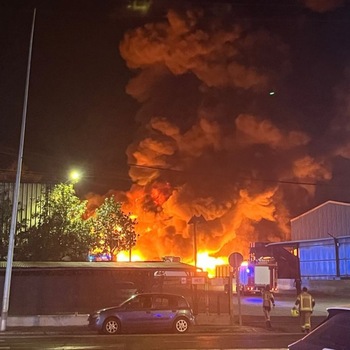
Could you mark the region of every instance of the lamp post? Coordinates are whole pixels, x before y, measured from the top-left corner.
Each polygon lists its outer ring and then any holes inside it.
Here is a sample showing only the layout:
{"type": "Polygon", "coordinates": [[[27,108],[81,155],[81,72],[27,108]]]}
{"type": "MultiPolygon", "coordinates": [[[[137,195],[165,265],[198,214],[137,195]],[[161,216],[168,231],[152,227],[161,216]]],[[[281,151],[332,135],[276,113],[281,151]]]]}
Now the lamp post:
{"type": "Polygon", "coordinates": [[[188,222],[188,224],[193,224],[193,240],[194,258],[194,264],[196,268],[197,266],[197,224],[201,223],[206,222],[206,221],[202,215],[198,216],[196,216],[194,215],[188,222]]]}
{"type": "Polygon", "coordinates": [[[32,51],[34,32],[36,12],[36,8],[34,10],[31,31],[28,59],[26,80],[22,119],[19,152],[16,176],[16,180],[13,197],[13,204],[11,222],[9,237],[9,242],[5,277],[3,295],[0,331],[6,331],[9,303],[13,260],[15,237],[17,222],[18,201],[19,195],[23,153],[24,147],[24,139],[25,133],[28,98],[30,74],[32,51]]]}
{"type": "MultiPolygon", "coordinates": [[[[193,238],[194,258],[194,264],[196,268],[195,275],[197,274],[197,224],[201,223],[206,222],[206,221],[202,215],[198,216],[194,215],[188,222],[188,224],[193,224],[193,238]]],[[[196,284],[192,287],[194,287],[194,311],[196,315],[198,311],[198,299],[197,290],[197,286],[196,284]]]]}

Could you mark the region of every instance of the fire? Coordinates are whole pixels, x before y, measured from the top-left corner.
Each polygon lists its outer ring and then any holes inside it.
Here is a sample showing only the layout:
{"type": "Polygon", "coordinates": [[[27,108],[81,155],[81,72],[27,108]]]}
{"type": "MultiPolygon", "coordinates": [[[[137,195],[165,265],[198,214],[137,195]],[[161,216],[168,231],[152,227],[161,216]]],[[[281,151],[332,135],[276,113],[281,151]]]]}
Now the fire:
{"type": "Polygon", "coordinates": [[[199,252],[197,255],[197,266],[201,268],[205,271],[208,272],[208,276],[211,277],[215,277],[215,267],[218,265],[222,265],[227,264],[227,258],[222,257],[216,258],[209,255],[209,252],[205,251],[206,252],[199,252]]]}
{"type": "MultiPolygon", "coordinates": [[[[270,113],[270,101],[261,98],[261,93],[274,82],[279,72],[285,72],[288,51],[279,38],[260,30],[248,31],[238,23],[221,27],[220,22],[204,15],[204,11],[171,11],[160,22],[147,24],[126,33],[119,47],[122,58],[135,74],[126,87],[126,92],[141,104],[137,117],[141,128],[126,151],[130,166],[129,173],[132,185],[126,192],[110,190],[123,204],[123,211],[136,218],[137,243],[132,252],[132,261],[139,255],[141,260],[161,260],[163,256],[179,256],[182,262],[194,264],[194,249],[198,252],[197,265],[213,275],[216,265],[225,264],[229,255],[235,251],[247,257],[250,242],[288,240],[290,233],[290,218],[292,213],[299,210],[314,194],[301,184],[310,179],[314,182],[331,179],[331,169],[322,157],[310,156],[308,146],[312,137],[298,128],[292,129],[289,124],[284,125],[270,113]],[[200,215],[205,219],[203,223],[189,224],[192,217],[200,215]],[[284,186],[286,182],[293,181],[293,186],[284,186]],[[251,57],[247,61],[241,57],[251,57]]],[[[89,198],[90,208],[95,208],[99,198],[89,198]]],[[[130,260],[126,252],[120,259],[130,260]]]]}
{"type": "MultiPolygon", "coordinates": [[[[212,257],[208,251],[202,251],[197,254],[197,267],[201,268],[208,273],[208,277],[215,277],[215,267],[218,265],[222,265],[227,264],[227,257],[220,257],[218,258],[212,257]]],[[[133,250],[131,256],[131,261],[144,261],[145,259],[141,252],[135,250],[135,253],[133,250]]],[[[117,256],[117,261],[129,261],[129,251],[121,251],[117,256]]]]}
{"type": "MultiPolygon", "coordinates": [[[[117,261],[129,261],[129,251],[121,251],[117,256],[117,261]]],[[[140,261],[145,260],[139,252],[133,252],[132,250],[131,255],[131,261],[140,261]]]]}

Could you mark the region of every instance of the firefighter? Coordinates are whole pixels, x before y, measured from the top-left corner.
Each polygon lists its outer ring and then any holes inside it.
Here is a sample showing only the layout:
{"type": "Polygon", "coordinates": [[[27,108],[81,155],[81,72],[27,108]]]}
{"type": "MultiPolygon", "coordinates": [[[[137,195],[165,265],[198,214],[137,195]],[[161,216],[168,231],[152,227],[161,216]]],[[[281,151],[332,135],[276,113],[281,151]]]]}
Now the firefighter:
{"type": "Polygon", "coordinates": [[[298,296],[294,306],[293,309],[299,308],[300,322],[302,332],[304,332],[309,333],[309,332],[311,328],[311,315],[313,311],[313,309],[315,305],[315,301],[311,294],[309,293],[307,288],[303,287],[301,292],[298,296]]]}
{"type": "Polygon", "coordinates": [[[264,313],[265,321],[267,329],[272,329],[270,317],[271,308],[271,304],[274,308],[275,306],[275,302],[273,294],[270,290],[270,285],[266,285],[264,289],[262,291],[263,313],[264,313]]]}

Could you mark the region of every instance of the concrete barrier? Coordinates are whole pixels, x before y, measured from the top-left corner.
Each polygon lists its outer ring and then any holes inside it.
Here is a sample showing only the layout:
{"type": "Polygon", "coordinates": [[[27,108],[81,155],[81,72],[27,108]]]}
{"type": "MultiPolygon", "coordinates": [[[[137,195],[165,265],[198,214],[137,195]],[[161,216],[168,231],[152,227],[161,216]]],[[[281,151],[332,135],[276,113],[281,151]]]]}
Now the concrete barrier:
{"type": "Polygon", "coordinates": [[[28,316],[22,317],[24,316],[12,316],[8,317],[7,324],[10,327],[31,327],[35,326],[44,327],[50,326],[48,327],[71,326],[83,326],[88,324],[88,314],[70,314],[68,315],[38,315],[28,316]]]}

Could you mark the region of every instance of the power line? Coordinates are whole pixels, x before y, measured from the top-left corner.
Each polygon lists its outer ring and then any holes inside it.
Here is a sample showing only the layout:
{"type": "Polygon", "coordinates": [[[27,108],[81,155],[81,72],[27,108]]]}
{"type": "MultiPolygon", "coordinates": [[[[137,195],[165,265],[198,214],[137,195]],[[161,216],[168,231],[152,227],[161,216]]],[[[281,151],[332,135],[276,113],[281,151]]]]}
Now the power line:
{"type": "MultiPolygon", "coordinates": [[[[338,187],[341,185],[334,185],[326,183],[318,182],[311,182],[292,180],[267,179],[262,178],[244,177],[239,176],[238,179],[243,180],[262,182],[266,182],[282,184],[294,185],[313,186],[321,186],[338,187]]],[[[148,169],[155,170],[168,171],[182,173],[191,173],[188,171],[182,170],[169,168],[165,168],[160,166],[152,166],[133,164],[127,164],[131,167],[143,168],[148,169]]]]}

